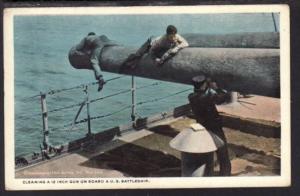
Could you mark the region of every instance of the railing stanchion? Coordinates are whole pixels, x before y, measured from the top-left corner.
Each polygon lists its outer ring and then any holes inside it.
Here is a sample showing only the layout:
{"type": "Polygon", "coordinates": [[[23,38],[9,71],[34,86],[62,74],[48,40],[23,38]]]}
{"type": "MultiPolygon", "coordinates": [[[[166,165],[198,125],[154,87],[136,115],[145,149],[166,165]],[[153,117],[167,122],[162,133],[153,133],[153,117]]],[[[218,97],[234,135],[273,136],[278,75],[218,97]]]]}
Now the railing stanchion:
{"type": "Polygon", "coordinates": [[[43,94],[42,92],[40,93],[41,99],[42,114],[43,128],[43,145],[44,149],[47,149],[49,145],[49,137],[48,120],[47,106],[46,101],[46,94],[43,94]]]}
{"type": "Polygon", "coordinates": [[[132,76],[132,84],[131,88],[132,98],[132,106],[131,117],[132,121],[135,121],[136,115],[135,117],[136,111],[136,107],[135,102],[136,102],[135,98],[136,100],[135,93],[136,89],[135,84],[134,76],[132,76]]]}
{"type": "Polygon", "coordinates": [[[87,136],[91,136],[92,134],[91,130],[91,126],[90,111],[90,103],[88,90],[88,86],[86,84],[84,92],[86,93],[86,97],[87,111],[87,117],[88,127],[88,131],[87,136]]]}

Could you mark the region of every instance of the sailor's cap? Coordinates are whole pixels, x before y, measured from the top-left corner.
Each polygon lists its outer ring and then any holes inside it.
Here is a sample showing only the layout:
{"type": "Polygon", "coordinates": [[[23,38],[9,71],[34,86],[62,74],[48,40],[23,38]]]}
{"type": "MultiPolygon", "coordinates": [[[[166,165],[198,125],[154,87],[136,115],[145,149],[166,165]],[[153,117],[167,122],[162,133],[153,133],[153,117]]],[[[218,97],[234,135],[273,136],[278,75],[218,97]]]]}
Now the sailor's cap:
{"type": "Polygon", "coordinates": [[[193,77],[192,80],[193,85],[196,85],[197,86],[201,85],[206,81],[206,77],[203,75],[200,75],[193,77]]]}

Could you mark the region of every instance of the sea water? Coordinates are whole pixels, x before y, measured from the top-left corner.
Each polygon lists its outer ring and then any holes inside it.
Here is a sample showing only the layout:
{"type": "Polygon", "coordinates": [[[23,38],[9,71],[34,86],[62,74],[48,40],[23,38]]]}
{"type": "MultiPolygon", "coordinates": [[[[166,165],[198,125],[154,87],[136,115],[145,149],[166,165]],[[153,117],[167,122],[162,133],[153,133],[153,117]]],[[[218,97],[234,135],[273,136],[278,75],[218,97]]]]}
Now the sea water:
{"type": "MultiPolygon", "coordinates": [[[[80,16],[14,16],[14,65],[15,75],[14,79],[15,89],[15,154],[20,155],[39,151],[39,146],[43,139],[40,97],[25,99],[34,95],[56,89],[63,89],[95,81],[92,70],[76,70],[68,62],[68,50],[90,32],[94,32],[100,35],[103,34],[123,45],[139,47],[149,36],[163,35],[168,24],[174,24],[178,29],[179,34],[190,33],[196,33],[219,34],[245,32],[271,32],[275,30],[271,14],[267,14],[196,14],[190,15],[186,14],[176,15],[116,15],[80,16]]],[[[125,123],[129,123],[131,119],[131,112],[130,108],[117,113],[121,108],[131,105],[131,96],[130,92],[89,104],[91,117],[107,115],[112,113],[116,113],[110,116],[93,120],[91,124],[92,132],[96,132],[125,123]]],[[[187,103],[187,96],[192,90],[164,99],[136,106],[137,117],[144,117],[174,108],[183,104],[187,103]]],[[[160,82],[159,85],[150,86],[136,91],[136,102],[156,99],[188,89],[192,89],[191,86],[167,82],[160,82]]],[[[51,110],[82,102],[86,98],[82,88],[46,96],[47,109],[51,110]]],[[[127,76],[107,83],[101,92],[97,92],[97,85],[89,87],[89,99],[95,99],[131,88],[131,77],[127,76]]],[[[74,130],[62,129],[57,129],[50,132],[49,139],[52,144],[57,145],[82,137],[87,133],[87,122],[75,126],[74,130]]],[[[48,113],[48,119],[49,129],[59,128],[73,121],[80,106],[76,106],[70,109],[48,113]]],[[[154,80],[135,77],[136,87],[154,83],[154,80]]],[[[104,72],[104,79],[110,79],[120,75],[104,72]]],[[[79,115],[78,120],[86,118],[86,107],[84,107],[79,115]]]]}

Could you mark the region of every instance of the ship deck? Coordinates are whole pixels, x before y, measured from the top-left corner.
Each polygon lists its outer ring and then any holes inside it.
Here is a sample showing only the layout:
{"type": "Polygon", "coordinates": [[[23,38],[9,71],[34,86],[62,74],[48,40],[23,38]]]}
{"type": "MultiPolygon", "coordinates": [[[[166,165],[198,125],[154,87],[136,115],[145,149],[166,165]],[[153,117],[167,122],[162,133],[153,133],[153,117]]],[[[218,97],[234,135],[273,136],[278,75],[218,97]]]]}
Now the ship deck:
{"type": "MultiPolygon", "coordinates": [[[[15,178],[53,178],[112,177],[179,177],[181,174],[181,161],[180,152],[171,148],[169,145],[170,140],[174,137],[182,130],[195,121],[192,116],[187,113],[182,115],[173,115],[150,123],[138,130],[132,129],[109,136],[110,139],[104,141],[102,136],[96,137],[96,141],[85,146],[81,144],[79,147],[64,152],[60,155],[54,157],[49,160],[39,161],[20,168],[16,168],[15,178]]],[[[245,102],[243,102],[226,105],[218,106],[218,110],[223,117],[224,125],[224,131],[228,141],[231,162],[232,164],[232,176],[272,176],[280,175],[280,159],[281,155],[280,148],[280,99],[258,96],[254,96],[247,98],[239,99],[245,102]]],[[[215,169],[217,176],[218,165],[216,162],[215,169]]]]}

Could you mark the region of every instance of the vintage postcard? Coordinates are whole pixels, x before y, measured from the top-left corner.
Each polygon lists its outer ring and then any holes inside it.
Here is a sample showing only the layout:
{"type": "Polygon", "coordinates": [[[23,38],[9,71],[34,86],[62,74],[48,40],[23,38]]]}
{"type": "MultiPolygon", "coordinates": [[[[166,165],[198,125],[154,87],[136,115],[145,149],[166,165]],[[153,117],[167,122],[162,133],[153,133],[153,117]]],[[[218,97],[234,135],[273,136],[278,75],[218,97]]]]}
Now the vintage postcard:
{"type": "Polygon", "coordinates": [[[262,5],[218,6],[209,6],[65,7],[33,8],[4,8],[5,156],[5,186],[7,190],[109,189],[245,187],[282,187],[291,185],[290,100],[290,31],[289,7],[285,5],[262,5]]]}

